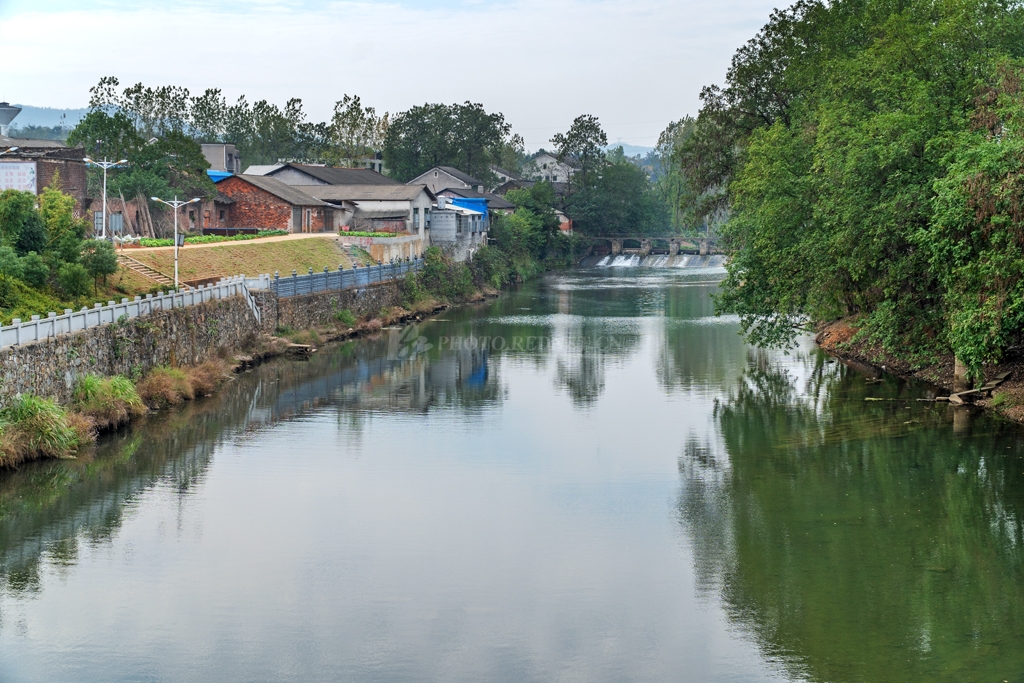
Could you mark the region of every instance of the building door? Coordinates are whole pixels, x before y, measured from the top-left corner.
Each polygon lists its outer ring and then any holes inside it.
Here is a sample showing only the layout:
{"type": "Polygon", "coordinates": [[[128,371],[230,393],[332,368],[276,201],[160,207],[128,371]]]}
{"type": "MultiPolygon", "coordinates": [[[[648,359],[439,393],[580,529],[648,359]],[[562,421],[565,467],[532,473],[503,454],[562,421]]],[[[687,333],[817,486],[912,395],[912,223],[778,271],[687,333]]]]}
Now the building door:
{"type": "Polygon", "coordinates": [[[298,207],[294,207],[292,214],[292,232],[301,232],[302,209],[298,207]]]}

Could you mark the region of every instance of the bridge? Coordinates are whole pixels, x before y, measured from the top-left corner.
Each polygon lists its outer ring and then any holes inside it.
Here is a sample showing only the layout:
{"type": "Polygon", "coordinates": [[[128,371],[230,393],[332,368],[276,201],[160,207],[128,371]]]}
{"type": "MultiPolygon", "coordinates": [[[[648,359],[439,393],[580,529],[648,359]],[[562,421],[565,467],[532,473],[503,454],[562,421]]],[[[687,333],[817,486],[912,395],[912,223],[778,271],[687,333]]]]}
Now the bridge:
{"type": "Polygon", "coordinates": [[[717,237],[693,239],[677,235],[657,236],[625,235],[591,235],[585,236],[592,244],[591,254],[636,254],[642,256],[653,254],[693,254],[706,255],[720,253],[717,237]]]}

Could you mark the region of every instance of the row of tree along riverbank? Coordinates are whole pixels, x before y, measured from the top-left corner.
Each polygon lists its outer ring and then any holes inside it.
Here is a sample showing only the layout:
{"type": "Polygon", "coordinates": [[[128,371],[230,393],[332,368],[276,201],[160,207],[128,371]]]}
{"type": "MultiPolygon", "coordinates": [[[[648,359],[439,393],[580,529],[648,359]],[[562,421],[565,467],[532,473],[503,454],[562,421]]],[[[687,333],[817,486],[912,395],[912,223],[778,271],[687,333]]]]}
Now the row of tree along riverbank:
{"type": "Polygon", "coordinates": [[[704,89],[702,108],[679,152],[686,175],[705,212],[728,214],[722,236],[731,256],[719,308],[739,315],[750,339],[763,345],[787,344],[807,321],[856,320],[857,342],[878,348],[917,370],[940,364],[949,353],[958,358],[965,380],[977,382],[1024,340],[1024,210],[1024,7],[1019,3],[970,0],[943,3],[915,0],[895,4],[877,0],[802,1],[774,13],[761,31],[736,52],[724,86],[704,89]]]}

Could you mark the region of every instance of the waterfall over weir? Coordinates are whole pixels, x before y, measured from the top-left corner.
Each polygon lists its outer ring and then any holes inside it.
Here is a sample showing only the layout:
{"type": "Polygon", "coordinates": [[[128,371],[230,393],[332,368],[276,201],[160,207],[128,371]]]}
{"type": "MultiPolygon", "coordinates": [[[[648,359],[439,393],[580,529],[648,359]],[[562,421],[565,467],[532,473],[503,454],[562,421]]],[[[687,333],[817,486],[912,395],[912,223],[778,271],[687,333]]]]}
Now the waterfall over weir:
{"type": "Polygon", "coordinates": [[[586,258],[581,262],[581,266],[606,267],[641,267],[664,268],[720,268],[724,266],[726,256],[722,255],[706,255],[682,254],[676,255],[656,254],[643,257],[636,254],[617,254],[619,255],[591,256],[586,258]]]}

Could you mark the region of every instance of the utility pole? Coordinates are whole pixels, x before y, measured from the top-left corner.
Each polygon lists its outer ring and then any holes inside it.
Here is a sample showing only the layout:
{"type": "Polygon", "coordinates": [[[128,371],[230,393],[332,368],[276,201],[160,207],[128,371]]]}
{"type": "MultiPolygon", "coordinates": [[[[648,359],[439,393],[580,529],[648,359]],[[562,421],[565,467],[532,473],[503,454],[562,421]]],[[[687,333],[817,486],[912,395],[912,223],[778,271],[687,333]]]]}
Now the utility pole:
{"type": "Polygon", "coordinates": [[[178,217],[179,209],[188,204],[200,202],[202,198],[195,198],[188,200],[178,200],[176,195],[173,200],[168,201],[153,196],[152,200],[166,205],[172,208],[174,213],[174,286],[177,291],[179,284],[178,251],[179,246],[178,231],[178,217]]]}
{"type": "Polygon", "coordinates": [[[127,160],[120,160],[116,162],[110,162],[105,159],[102,161],[95,161],[88,157],[83,160],[89,165],[94,165],[103,169],[103,197],[101,234],[99,239],[106,239],[105,231],[107,223],[106,219],[107,197],[107,169],[114,168],[127,164],[127,160]]]}

